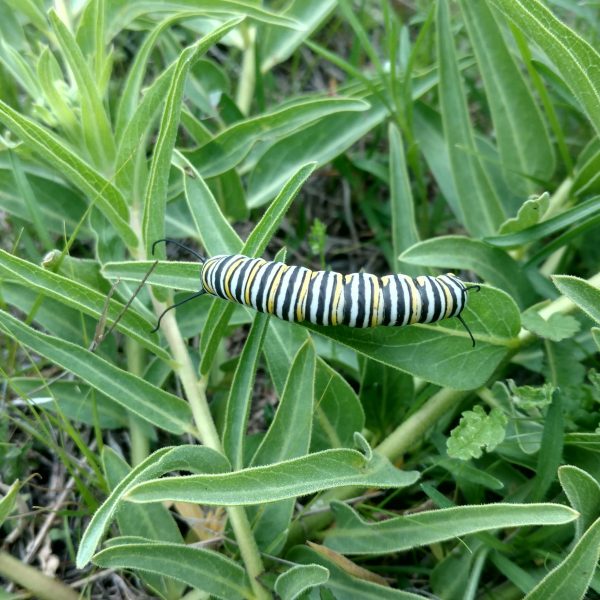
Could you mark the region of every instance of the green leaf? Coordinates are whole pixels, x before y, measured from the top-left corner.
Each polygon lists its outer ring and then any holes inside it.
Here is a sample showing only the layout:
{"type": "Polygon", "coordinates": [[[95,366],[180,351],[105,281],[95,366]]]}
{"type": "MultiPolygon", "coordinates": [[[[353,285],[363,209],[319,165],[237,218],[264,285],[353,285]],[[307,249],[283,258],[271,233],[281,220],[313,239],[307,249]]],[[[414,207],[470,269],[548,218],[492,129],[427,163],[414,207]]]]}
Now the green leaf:
{"type": "MultiPolygon", "coordinates": [[[[311,447],[312,451],[352,446],[354,432],[363,430],[364,424],[364,415],[357,395],[339,372],[330,367],[322,358],[317,357],[315,379],[315,408],[313,416],[313,429],[311,447]]],[[[295,354],[310,337],[309,333],[301,326],[277,319],[270,319],[266,342],[263,348],[271,377],[277,393],[281,395],[295,354]]]]}
{"type": "MultiPolygon", "coordinates": [[[[10,383],[11,388],[19,395],[27,397],[27,404],[44,407],[48,411],[59,412],[71,420],[92,426],[97,425],[103,429],[113,429],[127,427],[129,418],[125,409],[103,394],[96,393],[94,403],[92,400],[90,387],[81,383],[62,381],[57,381],[49,385],[45,380],[38,378],[11,378],[10,383]]],[[[20,401],[14,401],[18,405],[20,401]]]]}
{"type": "MultiPolygon", "coordinates": [[[[31,165],[21,158],[20,162],[27,177],[28,182],[36,199],[40,221],[49,233],[63,234],[65,229],[70,233],[80,220],[86,209],[85,203],[79,192],[51,179],[55,176],[49,172],[40,173],[39,169],[33,170],[31,165]]],[[[5,211],[26,221],[31,221],[31,215],[16,186],[10,162],[6,164],[0,163],[2,167],[0,171],[0,207],[5,211]]],[[[82,238],[90,236],[90,231],[85,223],[79,231],[82,238]]]]}
{"type": "Polygon", "coordinates": [[[292,0],[282,12],[282,16],[290,17],[302,25],[298,28],[288,29],[273,27],[268,27],[264,33],[259,36],[261,64],[261,73],[266,73],[274,66],[288,59],[295,50],[317,29],[324,23],[336,6],[336,0],[292,0]]]}
{"type": "Polygon", "coordinates": [[[242,247],[242,242],[224,215],[210,190],[204,180],[197,172],[193,171],[193,176],[184,175],[184,187],[187,203],[203,247],[209,256],[239,253],[242,247]]]}
{"type": "Polygon", "coordinates": [[[579,101],[595,129],[597,134],[600,134],[600,56],[593,47],[565,24],[555,17],[549,9],[537,0],[490,0],[494,5],[520,29],[526,38],[536,43],[556,66],[562,78],[579,101]]]}
{"type": "Polygon", "coordinates": [[[598,348],[600,349],[600,328],[594,327],[591,330],[592,336],[595,341],[598,348]]]}
{"type": "Polygon", "coordinates": [[[419,275],[411,265],[403,265],[398,256],[419,241],[419,235],[415,219],[414,199],[412,195],[405,157],[403,143],[399,129],[394,123],[389,123],[388,134],[390,142],[390,198],[392,217],[392,237],[394,258],[392,266],[394,272],[403,272],[412,276],[419,275]]]}
{"type": "Polygon", "coordinates": [[[562,456],[565,425],[563,415],[563,404],[560,390],[556,390],[553,395],[551,404],[547,408],[544,421],[544,429],[535,472],[535,476],[529,497],[532,501],[539,501],[544,498],[556,478],[557,471],[562,461],[562,456]]]}
{"type": "MultiPolygon", "coordinates": [[[[164,217],[172,155],[178,128],[185,83],[188,72],[193,63],[207,50],[241,22],[240,17],[227,22],[204,37],[195,44],[187,48],[181,53],[174,69],[173,75],[168,91],[164,110],[148,176],[145,194],[142,226],[147,255],[150,255],[153,241],[164,238],[164,217]]],[[[163,248],[158,256],[164,256],[163,248]]]]}
{"type": "Polygon", "coordinates": [[[97,86],[97,81],[91,71],[73,35],[59,17],[53,8],[49,11],[48,16],[61,51],[76,81],[81,101],[81,121],[85,145],[98,167],[104,171],[112,162],[115,152],[114,140],[109,120],[103,105],[97,86]]]}
{"type": "Polygon", "coordinates": [[[133,247],[137,246],[137,237],[128,224],[128,209],[125,201],[119,190],[109,181],[85,162],[73,151],[67,148],[60,140],[33,121],[21,115],[0,100],[0,121],[46,161],[51,164],[53,168],[67,178],[87,195],[92,203],[97,205],[106,218],[111,222],[126,244],[133,247]]]}
{"type": "Polygon", "coordinates": [[[556,388],[553,384],[547,382],[540,386],[516,386],[514,381],[509,378],[508,383],[512,402],[518,407],[525,411],[533,409],[541,409],[551,404],[553,394],[556,388]]]}
{"type": "Polygon", "coordinates": [[[125,2],[115,2],[108,19],[109,24],[107,35],[111,38],[118,32],[128,27],[131,22],[150,13],[159,12],[180,12],[184,10],[204,11],[206,15],[215,18],[220,18],[234,16],[246,16],[257,21],[294,30],[302,27],[300,23],[293,19],[262,8],[250,2],[239,0],[177,0],[173,1],[155,0],[141,0],[133,3],[125,2]]]}
{"type": "MultiPolygon", "coordinates": [[[[201,283],[200,279],[201,265],[197,263],[180,261],[176,262],[159,262],[146,281],[154,286],[170,289],[191,291],[195,292],[199,290],[201,283]]],[[[124,281],[141,282],[153,265],[155,261],[116,261],[103,264],[102,269],[102,275],[111,280],[120,279],[124,281]]]]}
{"type": "Polygon", "coordinates": [[[386,116],[386,108],[369,96],[370,109],[363,112],[348,112],[331,115],[308,127],[274,144],[258,158],[248,180],[247,204],[251,208],[256,208],[269,202],[282,186],[299,167],[310,161],[315,161],[318,166],[324,165],[347,150],[350,146],[379,124],[386,116]]]}
{"type": "Polygon", "coordinates": [[[19,480],[15,480],[8,489],[5,495],[0,500],[0,527],[9,515],[10,515],[14,508],[19,490],[20,488],[20,484],[19,480]]]}
{"type": "Polygon", "coordinates": [[[398,552],[478,532],[497,529],[537,525],[560,525],[574,521],[578,517],[578,513],[570,508],[559,504],[494,504],[456,507],[418,513],[400,517],[394,517],[382,522],[368,523],[361,519],[354,509],[339,502],[333,502],[332,508],[336,517],[336,527],[327,534],[325,544],[334,550],[346,554],[377,554],[398,552]]]}
{"type": "Polygon", "coordinates": [[[517,216],[506,220],[500,227],[499,232],[501,235],[515,233],[535,225],[541,222],[549,206],[550,196],[547,191],[538,196],[534,196],[525,201],[519,209],[517,216]]]}
{"type": "MultiPolygon", "coordinates": [[[[0,249],[0,273],[5,273],[16,278],[18,282],[34,289],[43,295],[57,300],[63,304],[96,318],[100,318],[104,313],[107,300],[105,295],[87,286],[37,266],[10,254],[0,249]]],[[[156,343],[157,336],[148,333],[152,328],[151,324],[132,310],[127,310],[117,324],[116,329],[134,339],[153,353],[165,360],[169,360],[169,354],[156,343]]],[[[109,299],[106,312],[107,328],[111,326],[125,306],[114,299],[109,299]]]]}
{"type": "Polygon", "coordinates": [[[316,586],[321,585],[327,582],[329,578],[329,571],[324,567],[314,564],[309,565],[296,565],[279,575],[275,583],[275,592],[284,600],[294,600],[300,597],[302,593],[316,586]]]}
{"type": "Polygon", "coordinates": [[[492,451],[504,440],[506,426],[508,421],[503,412],[494,407],[488,415],[480,405],[476,405],[473,410],[464,411],[457,427],[453,429],[447,441],[447,450],[450,457],[466,460],[482,457],[482,447],[488,452],[492,451]]]}
{"type": "MultiPolygon", "coordinates": [[[[166,507],[160,504],[136,505],[129,503],[122,503],[116,514],[119,530],[122,536],[134,536],[139,535],[143,532],[144,537],[154,541],[183,544],[183,539],[174,518],[166,507]]],[[[127,462],[108,446],[103,446],[102,459],[104,471],[110,490],[114,490],[130,473],[131,469],[127,462]]],[[[183,587],[180,583],[163,579],[155,574],[142,570],[140,578],[167,597],[179,597],[183,592],[183,587]]]]}
{"type": "Polygon", "coordinates": [[[440,75],[439,89],[441,110],[453,177],[461,209],[461,220],[469,231],[476,236],[490,235],[495,232],[504,218],[503,209],[490,180],[479,158],[469,117],[466,99],[456,56],[448,9],[448,0],[442,0],[438,3],[437,22],[437,38],[440,75]]]}
{"type": "Polygon", "coordinates": [[[77,567],[81,568],[89,562],[115,514],[123,495],[138,482],[162,475],[172,470],[181,470],[212,473],[229,470],[230,467],[226,458],[212,449],[202,446],[189,446],[185,445],[174,448],[166,447],[155,452],[134,468],[113,488],[109,496],[94,514],[81,539],[77,555],[77,567]]]}
{"type": "Polygon", "coordinates": [[[224,450],[232,465],[233,469],[239,469],[243,467],[244,441],[253,392],[253,386],[266,330],[269,320],[269,316],[265,314],[257,314],[237,364],[231,385],[225,413],[225,423],[222,442],[224,450]]]}
{"type": "Polygon", "coordinates": [[[436,384],[460,390],[474,389],[484,385],[511,348],[515,346],[520,322],[517,308],[512,299],[503,292],[484,286],[480,292],[469,297],[469,303],[462,315],[472,331],[477,341],[476,347],[472,349],[468,334],[455,319],[447,319],[435,324],[422,325],[418,324],[402,327],[383,327],[368,329],[351,328],[343,326],[326,327],[303,323],[305,327],[354,350],[363,355],[436,384]]]}
{"type": "Polygon", "coordinates": [[[264,213],[261,219],[248,237],[242,249],[242,254],[253,257],[262,255],[267,245],[279,227],[291,204],[303,185],[313,172],[317,166],[315,162],[310,162],[299,167],[288,179],[275,199],[264,213]]]}
{"type": "Polygon", "coordinates": [[[600,553],[600,519],[597,519],[563,561],[554,569],[529,593],[525,596],[524,600],[562,600],[566,598],[584,600],[586,592],[596,569],[600,553]]]}
{"type": "MultiPolygon", "coordinates": [[[[146,37],[142,43],[137,49],[134,59],[130,67],[121,92],[118,99],[118,105],[116,113],[116,123],[115,128],[118,140],[121,141],[126,128],[131,122],[138,109],[145,100],[145,96],[149,93],[147,89],[141,102],[139,98],[146,73],[146,68],[152,52],[161,35],[167,29],[180,21],[199,17],[205,15],[204,11],[189,10],[184,12],[177,12],[169,16],[159,23],[146,37]]],[[[168,72],[171,77],[175,62],[153,82],[152,87],[168,72]]],[[[140,141],[137,137],[135,141],[140,141]]]]}
{"type": "Polygon", "coordinates": [[[547,180],[551,177],[555,166],[554,151],[541,113],[505,41],[495,16],[485,1],[475,2],[461,0],[460,5],[482,78],[493,123],[503,171],[510,187],[522,192],[531,191],[534,186],[532,179],[547,180]]]}
{"type": "Polygon", "coordinates": [[[237,166],[257,143],[268,144],[304,129],[313,123],[330,115],[356,111],[361,112],[369,109],[369,104],[361,100],[343,97],[338,98],[309,98],[259,116],[249,118],[234,124],[221,132],[206,144],[185,154],[187,158],[198,170],[204,178],[220,175],[237,166]]]}
{"type": "Polygon", "coordinates": [[[571,300],[585,313],[598,323],[600,323],[600,289],[586,281],[577,277],[565,275],[554,275],[552,280],[556,287],[566,296],[571,300]]]}
{"type": "Polygon", "coordinates": [[[312,417],[314,406],[315,364],[316,359],[314,347],[311,340],[307,340],[298,351],[292,362],[281,398],[273,421],[261,443],[255,453],[251,462],[251,466],[265,465],[299,457],[307,453],[310,445],[312,417]],[[292,430],[295,435],[289,435],[292,430]]]}
{"type": "MultiPolygon", "coordinates": [[[[309,338],[299,349],[292,362],[281,398],[273,421],[250,462],[251,466],[267,465],[306,455],[310,447],[314,406],[315,368],[316,357],[313,343],[309,338]]],[[[250,507],[248,511],[258,545],[270,553],[279,551],[292,518],[295,500],[291,498],[259,507],[250,507]]]]}
{"type": "Polygon", "coordinates": [[[454,268],[474,271],[486,281],[502,289],[514,297],[520,306],[527,306],[532,302],[534,297],[529,281],[523,273],[521,266],[505,252],[481,241],[461,236],[442,236],[421,242],[416,244],[401,254],[400,259],[406,262],[423,266],[443,268],[454,268]]]}
{"type": "Polygon", "coordinates": [[[227,600],[247,599],[253,597],[248,577],[244,569],[232,560],[215,551],[178,544],[161,543],[152,541],[148,543],[127,543],[120,545],[114,545],[94,555],[93,562],[100,567],[112,569],[134,569],[158,574],[169,577],[222,599],[227,600]]]}
{"type": "Polygon", "coordinates": [[[416,472],[403,472],[394,468],[384,457],[374,454],[372,461],[367,461],[361,453],[347,448],[320,452],[270,465],[250,468],[218,475],[198,475],[157,479],[135,486],[127,492],[127,499],[138,502],[177,500],[212,505],[230,506],[259,504],[301,496],[332,488],[351,485],[366,487],[405,487],[415,482],[420,475],[416,472]]]}
{"type": "Polygon", "coordinates": [[[188,404],[179,398],[152,385],[140,378],[115,366],[89,351],[69,342],[36,331],[16,319],[4,311],[0,311],[0,329],[28,348],[45,357],[57,365],[71,372],[128,410],[160,428],[173,433],[191,432],[191,411],[188,404]]]}
{"type": "MultiPolygon", "coordinates": [[[[414,594],[374,583],[350,574],[347,566],[338,556],[336,561],[331,557],[326,557],[322,552],[318,552],[306,546],[297,546],[292,549],[287,558],[295,562],[311,565],[318,564],[326,568],[329,573],[329,580],[321,586],[321,598],[336,598],[346,600],[422,600],[423,596],[414,594]],[[323,588],[331,591],[331,596],[325,596],[323,588]]],[[[357,565],[351,564],[355,569],[357,565]]]]}
{"type": "Polygon", "coordinates": [[[558,477],[562,487],[572,507],[580,513],[579,519],[575,522],[576,534],[576,539],[581,538],[584,533],[600,516],[600,486],[597,480],[585,471],[573,465],[564,465],[559,467],[558,472],[558,477]]]}
{"type": "Polygon", "coordinates": [[[522,326],[536,335],[543,338],[557,342],[573,336],[580,331],[581,326],[578,320],[572,316],[559,313],[555,313],[544,319],[535,309],[531,308],[524,312],[521,316],[522,326]]]}
{"type": "Polygon", "coordinates": [[[491,236],[484,238],[484,241],[495,246],[506,248],[516,248],[533,242],[555,233],[570,226],[578,223],[582,225],[591,222],[600,215],[600,196],[596,196],[569,209],[557,216],[517,232],[498,236],[491,236]]]}

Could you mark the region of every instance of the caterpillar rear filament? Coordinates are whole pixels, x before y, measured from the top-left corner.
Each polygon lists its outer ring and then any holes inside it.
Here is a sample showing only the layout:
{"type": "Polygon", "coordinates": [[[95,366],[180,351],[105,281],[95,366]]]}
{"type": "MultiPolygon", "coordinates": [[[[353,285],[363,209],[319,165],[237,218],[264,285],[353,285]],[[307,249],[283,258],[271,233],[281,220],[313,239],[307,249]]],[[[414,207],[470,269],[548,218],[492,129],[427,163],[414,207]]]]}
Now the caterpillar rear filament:
{"type": "MultiPolygon", "coordinates": [[[[169,310],[205,293],[250,307],[260,312],[271,314],[281,319],[294,322],[307,321],[316,325],[329,326],[345,325],[351,327],[402,326],[418,323],[432,323],[443,319],[457,317],[469,333],[474,347],[476,341],[461,316],[468,300],[467,291],[480,286],[467,286],[451,272],[440,276],[419,276],[415,278],[400,273],[381,277],[364,273],[344,274],[328,271],[312,271],[308,268],[239,255],[221,255],[207,259],[173,240],[158,240],[155,244],[163,241],[173,242],[191,252],[202,261],[201,278],[202,289],[192,296],[168,308],[169,310]]],[[[155,330],[159,327],[164,311],[155,330]]]]}

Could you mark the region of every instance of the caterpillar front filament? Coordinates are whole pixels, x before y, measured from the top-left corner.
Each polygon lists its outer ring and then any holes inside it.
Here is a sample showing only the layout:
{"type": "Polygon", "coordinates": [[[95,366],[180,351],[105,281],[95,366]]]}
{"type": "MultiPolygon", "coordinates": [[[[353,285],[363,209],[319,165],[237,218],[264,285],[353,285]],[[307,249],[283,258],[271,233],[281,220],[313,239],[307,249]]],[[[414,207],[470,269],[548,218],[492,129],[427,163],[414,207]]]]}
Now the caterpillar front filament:
{"type": "Polygon", "coordinates": [[[399,273],[382,277],[364,273],[344,274],[327,271],[312,271],[308,268],[239,255],[223,255],[205,259],[194,253],[202,262],[201,277],[202,289],[184,302],[205,293],[250,307],[258,311],[274,315],[281,319],[296,322],[307,321],[317,325],[328,326],[345,325],[351,327],[402,326],[417,323],[430,323],[453,317],[460,319],[475,345],[473,336],[460,315],[466,305],[468,288],[458,277],[451,273],[439,276],[419,276],[415,278],[399,273]]]}

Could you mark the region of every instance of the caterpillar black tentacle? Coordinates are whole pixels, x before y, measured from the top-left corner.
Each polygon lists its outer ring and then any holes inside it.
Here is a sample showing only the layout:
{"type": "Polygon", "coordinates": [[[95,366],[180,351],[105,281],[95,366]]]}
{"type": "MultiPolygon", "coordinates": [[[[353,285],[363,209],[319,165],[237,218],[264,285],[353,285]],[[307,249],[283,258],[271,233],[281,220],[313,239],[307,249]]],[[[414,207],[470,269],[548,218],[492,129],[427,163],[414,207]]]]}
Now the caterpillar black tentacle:
{"type": "Polygon", "coordinates": [[[204,293],[247,306],[260,312],[272,314],[281,319],[296,322],[306,321],[318,325],[329,326],[344,325],[361,328],[380,326],[402,326],[418,323],[430,323],[456,316],[466,329],[474,346],[475,338],[461,316],[467,302],[467,292],[480,286],[467,287],[458,277],[451,273],[439,276],[419,276],[415,278],[400,274],[379,277],[364,273],[344,274],[327,271],[315,271],[302,267],[236,254],[205,258],[201,270],[201,291],[177,304],[177,306],[204,293]]]}

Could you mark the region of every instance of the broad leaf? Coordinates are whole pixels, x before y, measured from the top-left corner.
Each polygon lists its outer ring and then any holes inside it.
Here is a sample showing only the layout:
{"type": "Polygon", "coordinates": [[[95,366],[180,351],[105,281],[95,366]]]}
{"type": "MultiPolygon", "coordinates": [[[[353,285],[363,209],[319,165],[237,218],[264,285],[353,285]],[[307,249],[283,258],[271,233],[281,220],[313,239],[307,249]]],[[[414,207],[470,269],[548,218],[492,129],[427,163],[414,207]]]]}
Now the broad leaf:
{"type": "Polygon", "coordinates": [[[367,523],[359,517],[355,510],[344,504],[337,502],[332,505],[336,518],[336,528],[331,530],[326,537],[326,545],[334,550],[346,554],[376,554],[398,552],[482,531],[533,525],[560,525],[571,522],[578,518],[578,513],[570,508],[559,504],[494,504],[471,506],[465,506],[435,510],[393,518],[381,522],[367,523]]]}

